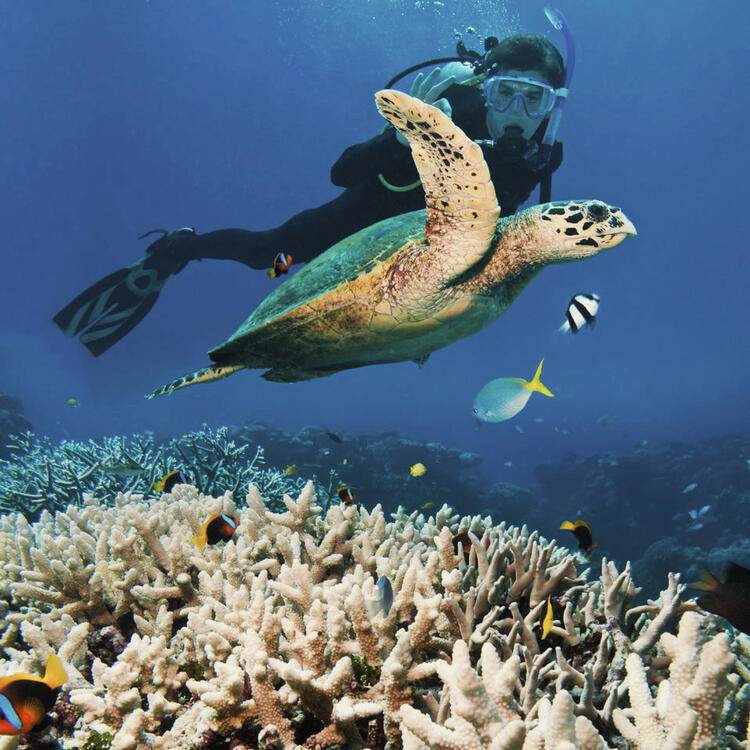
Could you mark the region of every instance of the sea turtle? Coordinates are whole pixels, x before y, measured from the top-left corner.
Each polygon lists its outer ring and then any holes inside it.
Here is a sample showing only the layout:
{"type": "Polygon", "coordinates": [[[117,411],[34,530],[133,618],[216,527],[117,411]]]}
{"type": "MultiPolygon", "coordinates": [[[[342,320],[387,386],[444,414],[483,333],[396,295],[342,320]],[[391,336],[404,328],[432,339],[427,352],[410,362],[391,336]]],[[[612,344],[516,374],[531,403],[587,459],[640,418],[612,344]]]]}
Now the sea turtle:
{"type": "Polygon", "coordinates": [[[479,147],[440,110],[397,90],[383,90],[376,94],[376,105],[383,116],[407,137],[425,191],[427,208],[383,220],[335,244],[274,290],[227,341],[208,353],[214,364],[169,383],[146,397],[151,398],[197,383],[215,381],[244,368],[267,368],[262,377],[275,382],[295,382],[326,376],[345,369],[381,363],[413,360],[422,364],[431,352],[481,330],[504,313],[533,277],[546,265],[591,257],[637,233],[622,211],[595,199],[539,204],[502,220],[490,174],[479,147]]]}

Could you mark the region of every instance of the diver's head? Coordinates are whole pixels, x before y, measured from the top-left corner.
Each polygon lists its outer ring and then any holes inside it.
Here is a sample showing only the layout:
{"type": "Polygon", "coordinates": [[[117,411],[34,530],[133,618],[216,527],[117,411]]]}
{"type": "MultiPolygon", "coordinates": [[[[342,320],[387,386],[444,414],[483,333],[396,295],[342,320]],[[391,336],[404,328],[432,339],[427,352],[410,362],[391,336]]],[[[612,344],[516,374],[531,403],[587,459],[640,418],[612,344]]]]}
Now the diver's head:
{"type": "Polygon", "coordinates": [[[500,41],[488,50],[481,65],[486,76],[484,87],[485,102],[487,108],[486,123],[490,134],[494,139],[504,138],[528,141],[553,109],[556,101],[556,90],[565,84],[565,67],[562,56],[556,47],[543,36],[523,34],[509,37],[500,41]]]}

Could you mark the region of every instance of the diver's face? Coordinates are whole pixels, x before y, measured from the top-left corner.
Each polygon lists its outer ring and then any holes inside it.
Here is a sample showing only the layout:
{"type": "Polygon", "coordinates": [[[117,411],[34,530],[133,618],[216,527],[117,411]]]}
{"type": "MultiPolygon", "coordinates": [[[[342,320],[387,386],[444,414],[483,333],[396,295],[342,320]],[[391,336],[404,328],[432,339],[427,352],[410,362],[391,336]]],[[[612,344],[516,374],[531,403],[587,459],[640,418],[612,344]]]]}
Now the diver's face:
{"type": "MultiPolygon", "coordinates": [[[[520,101],[514,101],[506,111],[500,112],[488,106],[486,110],[486,125],[492,138],[501,138],[506,132],[508,126],[520,128],[523,136],[526,140],[530,139],[545,116],[529,117],[520,101]]],[[[549,83],[546,77],[539,69],[502,69],[497,71],[497,74],[518,77],[530,78],[545,83],[549,83]]]]}

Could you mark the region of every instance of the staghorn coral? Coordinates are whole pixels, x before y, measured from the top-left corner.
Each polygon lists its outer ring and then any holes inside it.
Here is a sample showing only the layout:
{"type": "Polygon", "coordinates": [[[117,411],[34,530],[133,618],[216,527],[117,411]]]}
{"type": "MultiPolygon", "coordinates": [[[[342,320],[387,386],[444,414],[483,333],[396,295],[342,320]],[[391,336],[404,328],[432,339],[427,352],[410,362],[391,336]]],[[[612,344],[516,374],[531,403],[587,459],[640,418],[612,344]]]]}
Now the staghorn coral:
{"type": "Polygon", "coordinates": [[[634,608],[635,587],[628,568],[621,572],[605,560],[596,582],[578,574],[572,554],[526,529],[492,524],[491,518],[459,518],[446,505],[429,518],[400,510],[388,522],[381,508],[334,505],[324,510],[308,482],[296,498],[284,496],[285,512],[269,511],[258,489],[251,485],[241,511],[229,492],[217,499],[185,485],[158,499],[120,493],[109,507],[88,496],[83,503],[30,523],[19,513],[0,521],[0,599],[5,605],[2,672],[37,671],[53,649],[67,664],[69,680],[62,693],[82,714],[72,731],[62,732],[70,747],[83,745],[91,731],[112,733],[112,750],[219,747],[231,741],[238,747],[396,747],[430,749],[600,750],[622,744],[624,736],[646,748],[651,736],[673,732],[671,715],[687,722],[673,748],[742,747],[747,739],[747,690],[732,653],[741,649],[721,634],[701,645],[692,604],[683,602],[679,577],[671,576],[660,598],[634,608]],[[218,512],[237,514],[241,520],[231,541],[198,551],[190,542],[204,518],[218,512]],[[395,599],[387,616],[370,614],[380,574],[391,578],[395,599]],[[461,528],[477,536],[468,558],[454,551],[451,538],[461,528]],[[555,603],[555,627],[544,641],[539,628],[549,594],[555,603]],[[652,696],[653,682],[670,685],[670,707],[658,717],[667,688],[652,696]],[[675,638],[668,630],[681,614],[680,634],[675,638]]]}
{"type": "MultiPolygon", "coordinates": [[[[51,512],[64,509],[68,504],[81,505],[86,494],[93,495],[108,503],[118,492],[148,494],[156,481],[166,473],[178,468],[184,470],[201,492],[208,494],[234,493],[251,482],[261,489],[270,505],[282,508],[284,492],[298,492],[306,482],[301,477],[287,477],[279,470],[265,467],[264,451],[260,446],[248,453],[248,442],[235,442],[229,428],[213,429],[204,424],[201,430],[164,441],[157,441],[150,432],[129,437],[116,436],[83,442],[66,439],[54,445],[48,438],[25,432],[8,438],[8,458],[0,460],[0,472],[4,478],[0,486],[0,511],[18,510],[35,519],[45,509],[51,512]],[[122,478],[116,467],[124,462],[143,469],[122,478]]],[[[330,472],[328,484],[323,490],[323,498],[328,502],[337,483],[335,472],[330,472]]]]}

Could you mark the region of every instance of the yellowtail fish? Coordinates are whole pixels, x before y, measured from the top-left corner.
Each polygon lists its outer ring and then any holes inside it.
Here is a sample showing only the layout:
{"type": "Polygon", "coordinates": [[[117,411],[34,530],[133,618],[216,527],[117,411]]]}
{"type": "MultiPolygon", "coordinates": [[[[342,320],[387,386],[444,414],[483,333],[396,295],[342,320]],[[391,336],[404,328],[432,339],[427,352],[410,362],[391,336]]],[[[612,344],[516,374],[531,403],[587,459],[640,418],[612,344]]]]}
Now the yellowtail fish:
{"type": "Polygon", "coordinates": [[[473,413],[480,419],[487,422],[498,422],[508,420],[520,412],[526,405],[532,393],[537,392],[550,397],[555,396],[541,381],[542,359],[531,381],[520,378],[500,378],[491,381],[484,386],[477,395],[474,401],[473,413]]]}

